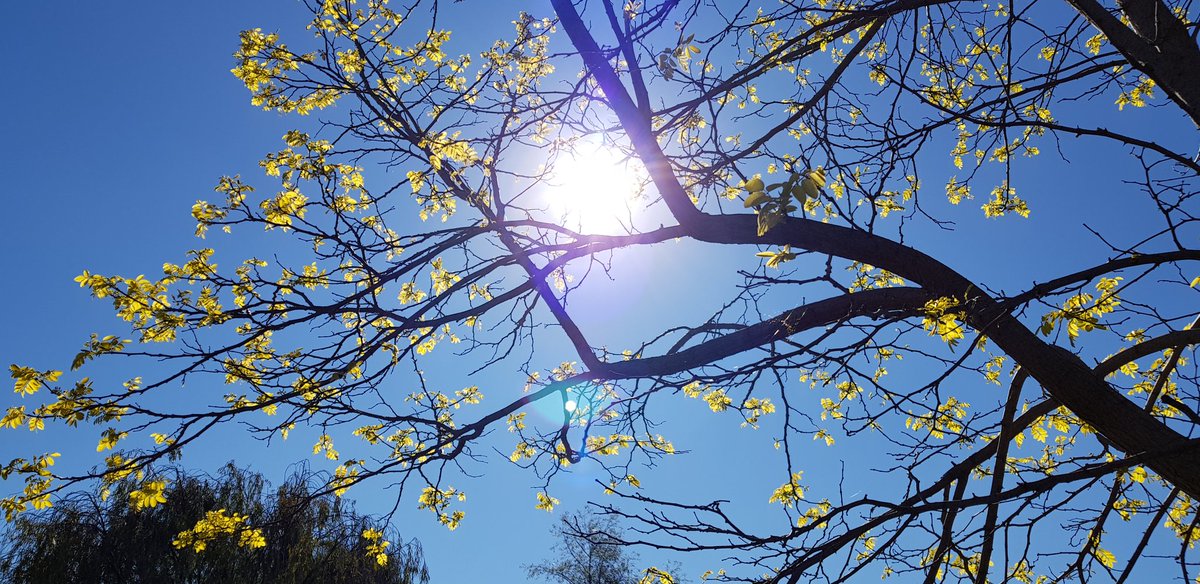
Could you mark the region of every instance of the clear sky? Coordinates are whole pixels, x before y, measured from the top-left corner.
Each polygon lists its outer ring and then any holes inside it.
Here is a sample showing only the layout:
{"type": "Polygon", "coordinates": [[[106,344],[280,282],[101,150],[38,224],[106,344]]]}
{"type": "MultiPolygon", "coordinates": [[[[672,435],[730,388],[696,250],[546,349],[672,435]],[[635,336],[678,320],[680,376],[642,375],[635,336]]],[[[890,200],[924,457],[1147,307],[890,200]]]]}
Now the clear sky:
{"type": "MultiPolygon", "coordinates": [[[[164,261],[178,261],[193,247],[191,205],[207,197],[221,175],[260,176],[257,160],[280,147],[280,137],[298,122],[251,106],[244,85],[229,73],[239,30],[261,27],[302,36],[307,19],[303,7],[288,1],[139,2],[21,2],[5,8],[8,30],[0,38],[0,59],[6,80],[0,94],[0,160],[3,227],[0,231],[0,269],[7,283],[0,291],[0,356],[3,362],[62,369],[90,333],[120,331],[107,303],[92,301],[71,280],[85,269],[104,274],[155,274],[164,261]]],[[[1089,150],[1083,149],[1068,163],[1052,157],[1028,163],[1033,183],[1049,186],[1029,221],[985,221],[976,206],[957,216],[958,231],[924,233],[926,247],[966,275],[1012,291],[1080,265],[1078,257],[1093,257],[1098,242],[1087,239],[1083,222],[1101,230],[1117,227],[1124,219],[1120,214],[1094,214],[1081,200],[1105,206],[1139,205],[1114,192],[1113,176],[1089,169],[1089,150]],[[1063,224],[1074,247],[1047,251],[1040,235],[1063,224]],[[1065,163],[1070,172],[1069,184],[1060,181],[1065,163]]],[[[564,504],[553,515],[532,509],[537,480],[507,464],[505,451],[470,470],[483,476],[455,482],[469,493],[466,522],[452,534],[415,508],[414,496],[406,496],[395,519],[399,530],[422,541],[435,583],[523,582],[522,564],[546,559],[551,541],[546,532],[562,510],[581,507],[587,499],[602,501],[586,463],[550,489],[564,504]]],[[[762,506],[781,477],[754,472],[776,457],[769,431],[737,430],[737,419],[715,417],[698,401],[676,400],[674,409],[657,412],[674,420],[662,430],[680,447],[699,452],[639,474],[645,482],[687,495],[695,502],[732,498],[731,510],[751,524],[769,525],[762,506]]],[[[623,322],[669,321],[712,311],[705,301],[725,297],[737,274],[707,274],[698,294],[677,305],[672,292],[653,285],[653,281],[682,281],[714,264],[714,252],[680,243],[671,264],[618,263],[615,282],[583,288],[572,301],[606,308],[584,313],[581,323],[618,347],[624,338],[623,322]],[[615,307],[609,300],[622,293],[638,301],[615,307]]],[[[230,459],[278,479],[290,463],[311,457],[303,440],[269,451],[234,428],[188,453],[185,465],[211,471],[230,459]]],[[[839,449],[812,448],[805,467],[827,471],[824,480],[814,471],[812,481],[835,489],[843,464],[871,443],[846,439],[839,449]]],[[[470,8],[446,3],[445,26],[467,36],[494,22],[470,8]]],[[[384,483],[371,483],[350,493],[362,511],[387,512],[395,502],[384,483]]],[[[861,492],[874,478],[865,468],[846,468],[847,490],[861,492]]],[[[49,432],[57,450],[88,454],[94,445],[71,443],[69,435],[49,432]]],[[[8,433],[0,442],[0,459],[25,453],[8,433]]],[[[1161,141],[1192,140],[1187,128],[1163,127],[1161,141]]],[[[693,559],[686,563],[692,578],[716,563],[693,559]]],[[[0,390],[0,406],[7,407],[20,399],[0,390]]],[[[662,563],[656,555],[643,553],[645,564],[662,563]]],[[[482,377],[474,383],[513,382],[482,377]]],[[[515,13],[518,2],[496,9],[515,13]]],[[[452,379],[458,371],[434,372],[452,379]]],[[[1110,157],[1117,148],[1093,153],[1110,157]]]]}

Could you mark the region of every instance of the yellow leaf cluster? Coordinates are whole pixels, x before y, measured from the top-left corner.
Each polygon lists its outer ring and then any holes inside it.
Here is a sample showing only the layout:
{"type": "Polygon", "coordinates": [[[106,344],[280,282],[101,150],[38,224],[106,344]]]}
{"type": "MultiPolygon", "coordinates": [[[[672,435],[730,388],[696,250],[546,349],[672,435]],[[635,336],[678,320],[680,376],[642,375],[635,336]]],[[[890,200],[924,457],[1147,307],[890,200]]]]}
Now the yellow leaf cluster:
{"type": "Polygon", "coordinates": [[[936,438],[944,438],[946,432],[959,433],[965,428],[961,422],[965,418],[970,404],[959,400],[954,397],[950,397],[932,412],[927,414],[915,414],[906,419],[906,427],[914,431],[927,428],[930,435],[936,438]]]}
{"type": "Polygon", "coordinates": [[[797,502],[803,499],[804,495],[804,489],[799,485],[802,478],[802,471],[792,473],[789,482],[777,488],[770,497],[768,502],[773,503],[778,503],[785,506],[794,507],[797,502]]]}
{"type": "Polygon", "coordinates": [[[428,509],[436,515],[439,522],[451,530],[455,531],[465,516],[464,512],[460,510],[449,512],[449,507],[454,500],[465,501],[466,494],[451,487],[441,489],[433,486],[429,486],[424,488],[418,500],[418,509],[428,509]]]}
{"type": "Polygon", "coordinates": [[[379,567],[383,567],[387,565],[389,557],[386,550],[390,545],[390,542],[384,539],[382,531],[372,528],[367,528],[362,533],[362,538],[367,541],[366,552],[367,557],[373,559],[379,567]]]}
{"type": "Polygon", "coordinates": [[[537,493],[537,498],[538,502],[535,506],[535,508],[549,512],[553,511],[554,507],[560,503],[559,499],[552,497],[543,491],[537,493]]]}
{"type": "Polygon", "coordinates": [[[152,508],[167,501],[164,492],[167,482],[166,480],[153,480],[142,483],[139,488],[130,492],[130,504],[134,509],[139,511],[148,508],[152,508]]]}
{"type": "Polygon", "coordinates": [[[1099,297],[1087,292],[1082,292],[1067,299],[1060,309],[1052,311],[1042,316],[1042,323],[1038,330],[1044,335],[1049,335],[1059,323],[1066,322],[1069,341],[1073,345],[1080,334],[1097,330],[1107,330],[1106,326],[1100,323],[1100,319],[1105,315],[1113,312],[1121,303],[1116,290],[1123,278],[1114,276],[1113,278],[1101,278],[1095,287],[1099,297]]]}
{"type": "Polygon", "coordinates": [[[247,527],[248,517],[237,513],[230,514],[224,509],[207,512],[205,517],[196,523],[194,527],[178,534],[171,543],[177,549],[191,548],[196,552],[203,552],[209,543],[220,537],[229,536],[237,536],[237,546],[254,549],[267,546],[261,529],[247,527]]]}
{"type": "Polygon", "coordinates": [[[708,404],[708,405],[713,412],[724,412],[732,403],[732,399],[727,395],[723,389],[712,389],[701,398],[708,404]]]}
{"type": "Polygon", "coordinates": [[[952,347],[965,336],[965,326],[959,319],[960,313],[958,300],[947,297],[943,297],[926,302],[924,306],[923,326],[931,336],[936,335],[952,347]]]}
{"type": "Polygon", "coordinates": [[[63,372],[54,370],[38,371],[32,368],[20,366],[14,364],[10,366],[10,375],[15,380],[14,387],[14,392],[23,396],[33,395],[47,384],[52,383],[58,380],[63,372]]]}
{"type": "Polygon", "coordinates": [[[638,582],[638,584],[675,584],[676,580],[669,572],[654,567],[650,567],[643,571],[643,576],[638,582]]]}
{"type": "Polygon", "coordinates": [[[1007,180],[992,190],[992,199],[982,206],[986,217],[991,218],[1000,217],[1012,212],[1024,218],[1028,218],[1030,211],[1025,201],[1016,195],[1016,190],[1008,185],[1007,180]]]}

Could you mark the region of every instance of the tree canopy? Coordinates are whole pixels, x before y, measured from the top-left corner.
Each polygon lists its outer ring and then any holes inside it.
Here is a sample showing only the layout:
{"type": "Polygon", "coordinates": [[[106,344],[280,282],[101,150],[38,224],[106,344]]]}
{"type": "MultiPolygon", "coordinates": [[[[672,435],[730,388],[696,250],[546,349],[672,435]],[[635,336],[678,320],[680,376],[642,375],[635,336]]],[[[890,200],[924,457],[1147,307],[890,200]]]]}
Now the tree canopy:
{"type": "Polygon", "coordinates": [[[160,473],[171,475],[171,485],[162,494],[173,503],[142,510],[128,504],[130,492],[141,486],[132,476],[117,483],[107,498],[78,492],[45,510],[21,516],[1,534],[0,575],[11,584],[172,582],[177,583],[287,583],[310,582],[400,584],[427,584],[428,576],[419,545],[401,542],[399,549],[380,548],[378,543],[385,532],[391,540],[400,541],[391,527],[356,513],[351,503],[330,495],[313,497],[314,487],[325,484],[309,471],[296,471],[271,493],[261,475],[230,465],[212,478],[187,473],[181,469],[161,469],[160,473]],[[198,523],[218,527],[217,517],[225,518],[235,538],[199,545],[178,536],[182,533],[193,533],[198,523]]]}
{"type": "MultiPolygon", "coordinates": [[[[479,472],[494,448],[528,471],[538,509],[553,510],[555,481],[585,459],[604,467],[602,510],[628,527],[619,542],[723,557],[705,577],[729,581],[837,582],[893,576],[924,582],[1111,580],[1195,576],[1200,463],[1197,369],[1197,213],[1200,56],[1192,2],[860,0],[749,2],[550,0],[497,26],[444,21],[438,1],[305,0],[313,17],[307,31],[243,31],[232,71],[263,110],[296,115],[296,127],[260,163],[265,177],[220,177],[216,197],[193,205],[199,247],[150,277],[81,273],[78,285],[112,306],[128,331],[95,333],[69,365],[12,365],[19,404],[2,417],[8,432],[33,431],[30,454],[0,467],[15,491],[0,503],[10,521],[88,483],[133,485],[120,497],[147,512],[172,503],[164,464],[223,429],[245,423],[248,437],[313,440],[313,453],[337,464],[322,492],[340,495],[367,480],[393,485],[397,503],[420,508],[451,530],[467,519],[459,479],[479,472]],[[723,500],[700,500],[679,485],[644,483],[636,474],[684,450],[668,432],[692,399],[713,411],[712,432],[761,432],[771,437],[761,470],[774,492],[736,496],[761,512],[740,516],[723,500]],[[62,425],[97,438],[103,462],[64,461],[40,435],[62,425]],[[118,360],[131,372],[125,383],[85,377],[96,360],[118,360]],[[808,463],[842,448],[845,472],[876,476],[850,488],[835,469],[808,463]],[[185,397],[165,398],[190,381],[185,397]]],[[[175,535],[198,547],[231,534],[197,525],[175,535]]],[[[648,566],[642,582],[670,582],[672,575],[648,566]]]]}
{"type": "Polygon", "coordinates": [[[615,519],[610,516],[599,517],[582,512],[574,512],[563,516],[553,530],[557,540],[555,547],[551,549],[552,556],[537,563],[526,566],[527,575],[531,578],[561,584],[635,584],[640,578],[637,555],[628,548],[619,544],[618,538],[622,533],[615,519]]]}

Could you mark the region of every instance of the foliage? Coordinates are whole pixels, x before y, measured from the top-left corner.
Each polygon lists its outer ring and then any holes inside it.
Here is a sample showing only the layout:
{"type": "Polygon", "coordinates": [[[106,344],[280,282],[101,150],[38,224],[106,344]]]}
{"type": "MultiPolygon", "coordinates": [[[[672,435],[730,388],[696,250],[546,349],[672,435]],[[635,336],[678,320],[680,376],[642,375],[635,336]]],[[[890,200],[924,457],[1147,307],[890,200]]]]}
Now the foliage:
{"type": "MultiPolygon", "coordinates": [[[[1200,459],[1195,443],[1196,365],[1197,162],[1192,156],[1200,114],[1200,59],[1193,6],[1185,2],[840,0],[769,3],[593,1],[552,0],[544,16],[519,12],[494,40],[455,34],[436,15],[459,3],[309,0],[312,37],[245,30],[232,69],[258,107],[282,113],[326,116],[321,124],[301,120],[261,162],[266,179],[221,178],[216,200],[195,203],[196,235],[213,242],[148,278],[83,273],[76,281],[129,325],[129,334],[92,336],[70,367],[90,372],[93,359],[123,357],[148,371],[121,384],[25,365],[11,368],[21,400],[0,422],[15,432],[95,425],[104,464],[96,470],[56,473],[58,454],[44,449],[0,467],[22,489],[0,502],[8,518],[46,506],[84,480],[129,481],[127,501],[149,513],[172,503],[159,466],[218,427],[244,420],[261,436],[313,440],[313,453],[337,464],[327,488],[339,494],[368,479],[398,485],[397,496],[452,530],[469,519],[466,493],[456,484],[495,446],[537,478],[530,506],[552,511],[554,479],[586,458],[602,465],[613,500],[603,508],[646,537],[631,543],[727,557],[712,579],[793,582],[885,577],[962,581],[1127,580],[1162,558],[1187,578],[1195,568],[1200,459]],[[692,399],[773,437],[775,449],[760,454],[766,489],[743,502],[776,512],[768,526],[668,485],[644,484],[632,471],[682,451],[657,424],[692,399]],[[619,158],[641,190],[617,229],[593,229],[549,204],[560,170],[598,148],[619,158]],[[622,318],[612,305],[640,302],[633,291],[610,294],[610,306],[587,306],[581,292],[626,265],[654,269],[644,287],[663,307],[662,319],[622,318]],[[852,471],[892,470],[851,490],[831,469],[804,467],[824,447],[844,447],[852,471]],[[168,409],[155,399],[194,378],[224,380],[224,391],[193,391],[168,409]],[[270,237],[240,239],[248,228],[270,237]]],[[[191,546],[195,535],[260,529],[251,518],[218,513],[172,535],[191,546]]],[[[647,569],[643,581],[671,579],[647,569]]]]}
{"type": "Polygon", "coordinates": [[[0,561],[0,578],[14,584],[58,583],[211,582],[282,583],[303,582],[402,584],[427,583],[428,577],[418,544],[401,544],[398,549],[376,549],[374,557],[369,553],[387,530],[389,540],[398,541],[389,528],[355,513],[350,503],[313,489],[314,474],[297,471],[270,494],[261,475],[228,465],[214,479],[187,473],[180,469],[163,469],[171,478],[164,494],[172,503],[144,509],[125,503],[139,485],[132,477],[116,483],[107,499],[80,493],[58,502],[53,508],[18,518],[5,532],[0,561]],[[224,533],[205,539],[199,533],[222,525],[228,526],[224,533]],[[261,527],[250,529],[230,523],[233,516],[261,527]]]}

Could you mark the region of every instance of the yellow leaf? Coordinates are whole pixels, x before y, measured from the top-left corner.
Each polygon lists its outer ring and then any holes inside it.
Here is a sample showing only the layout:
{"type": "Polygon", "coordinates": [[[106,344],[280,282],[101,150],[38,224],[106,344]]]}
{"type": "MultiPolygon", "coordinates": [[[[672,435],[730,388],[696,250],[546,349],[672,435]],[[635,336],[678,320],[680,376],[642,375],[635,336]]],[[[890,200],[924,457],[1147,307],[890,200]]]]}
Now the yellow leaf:
{"type": "Polygon", "coordinates": [[[1048,432],[1044,427],[1039,425],[1034,425],[1036,426],[1031,427],[1031,434],[1035,440],[1040,442],[1045,443],[1048,436],[1048,432]]]}
{"type": "Polygon", "coordinates": [[[1138,466],[1133,468],[1130,472],[1130,478],[1134,481],[1138,483],[1144,483],[1147,477],[1147,473],[1144,467],[1138,466]]]}
{"type": "Polygon", "coordinates": [[[549,512],[553,511],[554,507],[561,502],[557,499],[550,496],[544,492],[538,492],[537,495],[538,502],[535,506],[536,509],[540,509],[549,512]]]}

